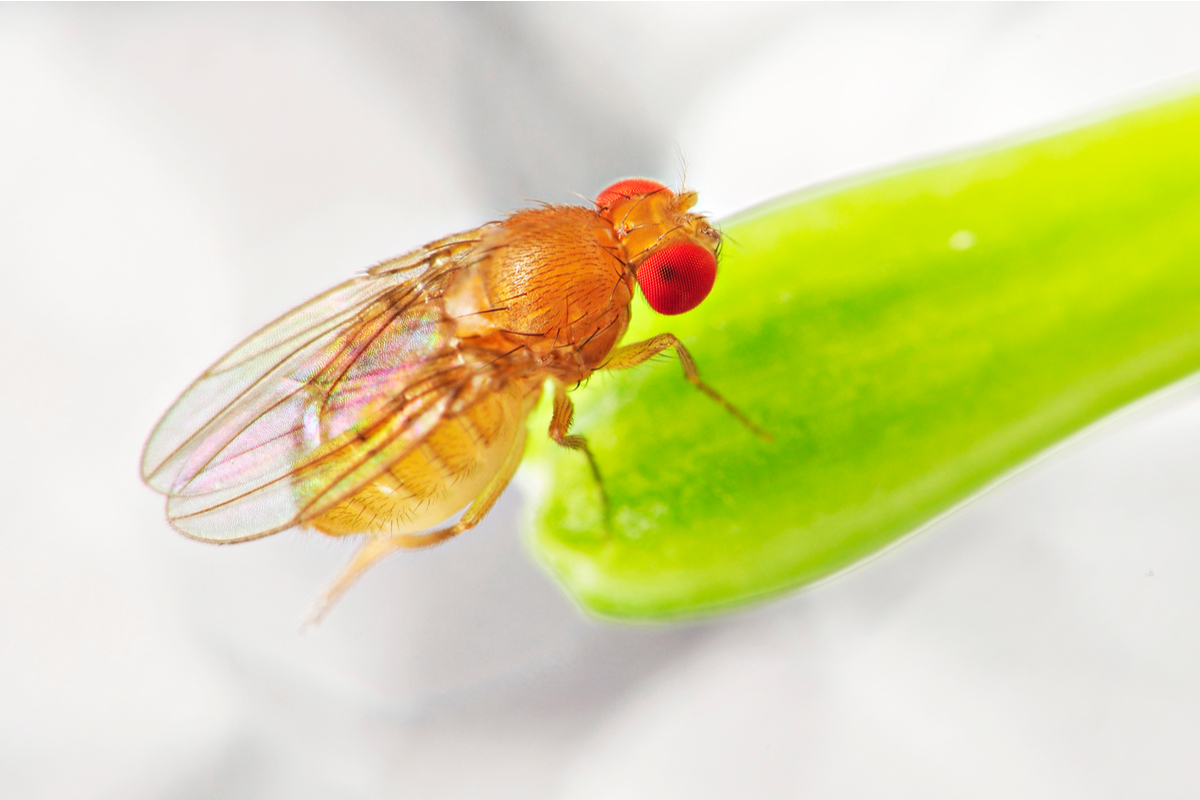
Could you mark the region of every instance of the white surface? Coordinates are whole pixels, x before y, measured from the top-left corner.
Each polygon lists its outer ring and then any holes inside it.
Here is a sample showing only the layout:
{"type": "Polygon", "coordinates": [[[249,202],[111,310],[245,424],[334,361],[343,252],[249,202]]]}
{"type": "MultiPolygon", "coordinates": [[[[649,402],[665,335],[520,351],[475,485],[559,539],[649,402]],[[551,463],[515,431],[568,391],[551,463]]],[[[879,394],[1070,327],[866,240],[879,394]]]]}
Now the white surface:
{"type": "Polygon", "coordinates": [[[486,523],[459,541],[377,567],[314,633],[296,634],[296,620],[350,551],[321,537],[290,534],[227,549],[187,542],[164,525],[161,500],[137,480],[139,450],[155,419],[202,368],[264,321],[366,265],[534,200],[569,201],[630,173],[676,178],[681,151],[704,207],[718,217],[802,186],[1068,118],[1200,72],[1200,6],[500,6],[196,6],[0,7],[0,410],[6,421],[0,465],[0,797],[257,798],[1196,797],[1200,788],[1200,393],[1180,393],[1037,466],[897,551],[818,588],[745,613],[687,627],[619,628],[583,620],[522,550],[512,523],[520,499],[510,492],[486,523]]]}

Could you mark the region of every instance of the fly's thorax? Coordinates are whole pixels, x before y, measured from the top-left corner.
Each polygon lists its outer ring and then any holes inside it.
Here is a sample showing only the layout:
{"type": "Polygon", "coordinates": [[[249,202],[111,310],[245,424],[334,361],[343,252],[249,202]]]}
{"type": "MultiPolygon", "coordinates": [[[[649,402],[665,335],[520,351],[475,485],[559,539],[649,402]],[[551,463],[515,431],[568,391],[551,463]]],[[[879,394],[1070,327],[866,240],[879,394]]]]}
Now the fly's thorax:
{"type": "Polygon", "coordinates": [[[690,191],[676,193],[663,189],[647,194],[636,194],[614,200],[601,211],[601,216],[611,224],[620,243],[626,261],[634,270],[650,254],[668,245],[688,239],[708,249],[716,255],[720,241],[720,235],[705,216],[689,212],[697,202],[697,193],[690,191]]]}
{"type": "Polygon", "coordinates": [[[465,344],[507,353],[519,347],[536,365],[569,380],[585,377],[619,341],[627,326],[634,285],[633,273],[626,264],[625,252],[610,223],[588,208],[567,206],[525,210],[510,217],[483,237],[469,266],[460,273],[445,295],[446,314],[456,323],[456,334],[465,344]]]}

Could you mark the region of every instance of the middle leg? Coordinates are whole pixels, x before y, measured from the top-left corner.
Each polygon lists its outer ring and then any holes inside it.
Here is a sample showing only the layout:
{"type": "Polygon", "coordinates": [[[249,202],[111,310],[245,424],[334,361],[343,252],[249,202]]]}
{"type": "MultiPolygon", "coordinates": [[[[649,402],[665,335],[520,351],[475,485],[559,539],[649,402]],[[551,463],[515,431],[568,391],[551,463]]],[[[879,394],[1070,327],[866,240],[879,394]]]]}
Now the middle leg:
{"type": "Polygon", "coordinates": [[[584,436],[568,435],[575,408],[566,393],[565,386],[554,380],[554,393],[553,413],[549,431],[550,438],[561,446],[582,452],[586,457],[600,493],[604,516],[608,519],[609,503],[603,480],[596,461],[584,436]]]}

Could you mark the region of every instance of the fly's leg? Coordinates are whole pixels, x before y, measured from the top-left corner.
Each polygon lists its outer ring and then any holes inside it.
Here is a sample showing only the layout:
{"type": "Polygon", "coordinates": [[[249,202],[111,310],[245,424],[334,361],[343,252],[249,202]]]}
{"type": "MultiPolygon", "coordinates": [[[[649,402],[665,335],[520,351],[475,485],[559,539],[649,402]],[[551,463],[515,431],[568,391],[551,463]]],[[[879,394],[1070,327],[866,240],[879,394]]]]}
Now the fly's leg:
{"type": "Polygon", "coordinates": [[[609,516],[609,501],[597,463],[584,436],[568,435],[574,412],[573,404],[567,395],[564,386],[555,381],[555,389],[552,418],[549,429],[549,437],[559,445],[569,449],[581,451],[586,457],[599,490],[605,519],[609,516]]]}
{"type": "Polygon", "coordinates": [[[683,368],[685,379],[720,405],[754,433],[764,439],[770,441],[772,437],[753,422],[715,390],[700,379],[698,371],[690,354],[680,340],[671,333],[663,333],[646,340],[621,347],[614,350],[602,368],[612,370],[627,369],[638,365],[669,348],[674,348],[683,368]]]}
{"type": "Polygon", "coordinates": [[[384,557],[398,550],[427,548],[454,537],[472,528],[481,521],[494,505],[513,477],[523,457],[525,446],[524,424],[520,433],[497,474],[467,509],[456,524],[425,534],[376,534],[370,536],[339,575],[322,594],[302,623],[302,627],[316,624],[355,581],[367,570],[384,557]]]}

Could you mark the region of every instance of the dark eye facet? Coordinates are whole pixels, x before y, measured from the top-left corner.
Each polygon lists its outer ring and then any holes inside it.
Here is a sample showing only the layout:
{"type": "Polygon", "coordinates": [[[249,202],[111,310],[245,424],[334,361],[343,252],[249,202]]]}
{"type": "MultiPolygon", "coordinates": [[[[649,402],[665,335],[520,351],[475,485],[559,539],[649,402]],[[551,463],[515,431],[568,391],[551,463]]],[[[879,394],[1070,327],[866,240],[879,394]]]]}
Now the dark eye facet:
{"type": "Polygon", "coordinates": [[[710,292],[714,284],[717,266],[716,258],[710,250],[693,242],[682,242],[665,247],[647,257],[637,268],[636,279],[648,302],[655,311],[665,315],[673,315],[683,313],[697,307],[710,292]]]}

